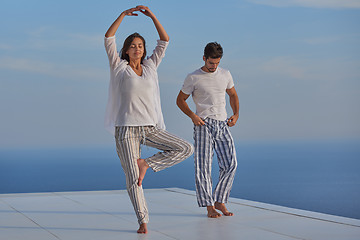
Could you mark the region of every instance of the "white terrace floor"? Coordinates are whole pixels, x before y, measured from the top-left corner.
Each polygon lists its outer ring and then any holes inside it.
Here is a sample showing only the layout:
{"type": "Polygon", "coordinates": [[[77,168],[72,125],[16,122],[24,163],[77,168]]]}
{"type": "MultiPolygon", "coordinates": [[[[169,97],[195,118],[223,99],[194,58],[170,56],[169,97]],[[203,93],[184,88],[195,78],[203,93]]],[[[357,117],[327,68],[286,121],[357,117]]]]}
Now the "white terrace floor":
{"type": "Polygon", "coordinates": [[[137,222],[133,209],[125,190],[107,191],[73,192],[32,193],[22,194],[0,194],[0,240],[46,240],[57,239],[68,240],[72,239],[83,240],[121,240],[144,239],[152,240],[173,239],[225,240],[229,239],[244,240],[283,240],[302,239],[345,240],[360,239],[360,220],[339,217],[260,203],[232,198],[227,207],[236,214],[232,217],[222,217],[218,219],[208,219],[205,214],[205,209],[197,207],[195,196],[195,192],[177,188],[167,189],[147,189],[145,193],[150,213],[149,233],[145,235],[136,234],[137,222]]]}

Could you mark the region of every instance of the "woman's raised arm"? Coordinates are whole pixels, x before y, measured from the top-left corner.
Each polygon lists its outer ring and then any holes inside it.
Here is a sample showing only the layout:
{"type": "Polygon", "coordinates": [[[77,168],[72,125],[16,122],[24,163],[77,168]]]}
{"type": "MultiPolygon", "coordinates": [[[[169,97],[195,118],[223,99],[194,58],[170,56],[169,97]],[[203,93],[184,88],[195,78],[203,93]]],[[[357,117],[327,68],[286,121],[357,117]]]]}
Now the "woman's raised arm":
{"type": "Polygon", "coordinates": [[[160,38],[160,40],[168,42],[169,41],[169,37],[165,30],[155,15],[148,7],[141,5],[140,5],[136,7],[142,13],[147,16],[151,18],[156,28],[160,38]]]}
{"type": "Polygon", "coordinates": [[[105,35],[105,37],[110,37],[114,36],[117,30],[125,16],[137,16],[139,15],[133,12],[138,11],[141,9],[137,7],[134,8],[131,8],[122,12],[119,17],[115,20],[111,26],[110,26],[105,35]]]}

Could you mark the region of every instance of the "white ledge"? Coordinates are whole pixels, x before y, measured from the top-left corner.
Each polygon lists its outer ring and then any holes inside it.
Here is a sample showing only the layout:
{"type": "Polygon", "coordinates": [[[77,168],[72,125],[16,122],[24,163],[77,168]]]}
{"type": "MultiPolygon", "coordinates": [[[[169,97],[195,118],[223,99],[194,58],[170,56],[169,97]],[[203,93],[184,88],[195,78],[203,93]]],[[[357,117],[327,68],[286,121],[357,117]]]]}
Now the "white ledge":
{"type": "Polygon", "coordinates": [[[145,235],[136,234],[137,221],[126,190],[70,192],[26,193],[14,194],[0,194],[0,239],[19,240],[83,239],[90,240],[94,239],[119,240],[145,239],[149,240],[174,239],[205,239],[212,240],[218,239],[281,240],[300,239],[319,240],[360,239],[360,220],[295,209],[257,202],[233,198],[229,199],[228,209],[234,212],[235,216],[210,219],[206,217],[206,209],[197,207],[194,191],[177,188],[165,188],[163,189],[145,189],[145,194],[150,212],[149,233],[145,235]]]}

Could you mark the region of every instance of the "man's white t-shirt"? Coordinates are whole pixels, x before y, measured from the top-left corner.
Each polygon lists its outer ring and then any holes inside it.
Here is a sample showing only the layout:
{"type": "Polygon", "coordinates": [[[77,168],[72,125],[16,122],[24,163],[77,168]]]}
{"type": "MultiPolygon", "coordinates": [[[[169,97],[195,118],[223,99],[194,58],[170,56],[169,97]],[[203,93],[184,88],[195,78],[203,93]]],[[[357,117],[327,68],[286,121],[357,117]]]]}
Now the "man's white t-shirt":
{"type": "Polygon", "coordinates": [[[207,118],[211,118],[216,120],[225,121],[227,117],[226,106],[226,90],[230,89],[234,86],[233,79],[229,71],[225,69],[218,67],[216,71],[211,73],[205,72],[201,68],[189,74],[186,78],[183,85],[181,91],[188,95],[192,95],[194,102],[196,106],[196,113],[199,117],[203,119],[207,118]]]}
{"type": "Polygon", "coordinates": [[[160,100],[160,94],[158,80],[157,69],[163,57],[164,57],[168,42],[159,40],[156,47],[151,56],[143,60],[142,67],[142,75],[138,76],[128,64],[126,60],[120,58],[116,48],[115,37],[105,38],[105,48],[109,59],[110,69],[110,75],[109,96],[105,118],[105,126],[108,131],[114,133],[115,126],[156,126],[165,130],[165,126],[161,109],[160,100]]]}

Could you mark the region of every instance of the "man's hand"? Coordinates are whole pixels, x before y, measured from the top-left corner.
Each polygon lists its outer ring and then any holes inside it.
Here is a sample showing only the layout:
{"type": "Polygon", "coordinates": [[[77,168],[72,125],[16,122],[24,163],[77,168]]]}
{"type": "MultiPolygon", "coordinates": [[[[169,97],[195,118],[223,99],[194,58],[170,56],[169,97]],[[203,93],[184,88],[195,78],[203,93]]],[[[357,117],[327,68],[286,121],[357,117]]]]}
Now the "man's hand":
{"type": "Polygon", "coordinates": [[[231,127],[235,125],[239,117],[238,115],[234,115],[232,116],[228,119],[227,124],[230,128],[231,127]]]}
{"type": "Polygon", "coordinates": [[[205,123],[200,117],[195,114],[194,113],[191,117],[192,121],[196,126],[200,126],[205,125],[205,123]]]}

